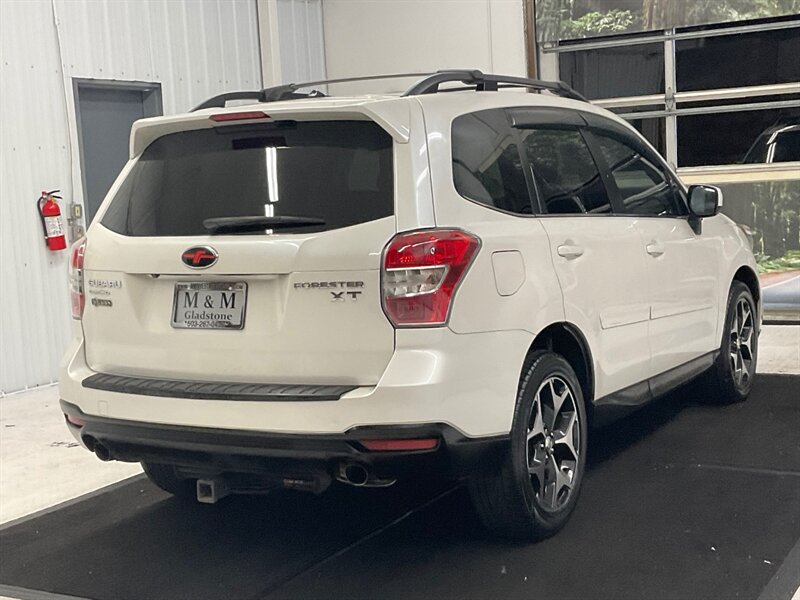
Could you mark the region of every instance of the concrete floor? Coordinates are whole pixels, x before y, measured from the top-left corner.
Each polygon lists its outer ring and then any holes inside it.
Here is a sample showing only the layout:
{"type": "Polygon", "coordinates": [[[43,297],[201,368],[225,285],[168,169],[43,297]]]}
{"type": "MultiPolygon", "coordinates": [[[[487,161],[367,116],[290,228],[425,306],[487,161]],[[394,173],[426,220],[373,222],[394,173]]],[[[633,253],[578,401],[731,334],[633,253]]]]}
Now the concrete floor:
{"type": "Polygon", "coordinates": [[[0,524],[89,492],[141,472],[140,465],[114,462],[103,463],[76,443],[66,427],[59,406],[58,388],[54,385],[34,389],[0,398],[0,524]]]}
{"type": "MultiPolygon", "coordinates": [[[[103,487],[141,472],[139,465],[114,462],[102,463],[75,443],[65,426],[58,405],[57,386],[47,386],[0,398],[0,523],[7,522],[103,487]]],[[[769,325],[764,327],[760,341],[759,372],[800,374],[800,325],[769,325]]]]}

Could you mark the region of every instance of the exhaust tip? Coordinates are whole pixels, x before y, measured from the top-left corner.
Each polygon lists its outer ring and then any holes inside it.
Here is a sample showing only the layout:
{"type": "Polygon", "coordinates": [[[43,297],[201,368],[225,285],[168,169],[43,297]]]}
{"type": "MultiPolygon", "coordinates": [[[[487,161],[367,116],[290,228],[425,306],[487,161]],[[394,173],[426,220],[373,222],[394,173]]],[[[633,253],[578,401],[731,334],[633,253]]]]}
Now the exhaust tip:
{"type": "Polygon", "coordinates": [[[93,450],[98,459],[104,462],[111,461],[111,452],[107,447],[102,444],[95,441],[93,450]]]}
{"type": "Polygon", "coordinates": [[[369,474],[366,468],[362,465],[355,463],[351,463],[344,466],[343,473],[346,482],[355,486],[363,486],[369,481],[369,474]]]}

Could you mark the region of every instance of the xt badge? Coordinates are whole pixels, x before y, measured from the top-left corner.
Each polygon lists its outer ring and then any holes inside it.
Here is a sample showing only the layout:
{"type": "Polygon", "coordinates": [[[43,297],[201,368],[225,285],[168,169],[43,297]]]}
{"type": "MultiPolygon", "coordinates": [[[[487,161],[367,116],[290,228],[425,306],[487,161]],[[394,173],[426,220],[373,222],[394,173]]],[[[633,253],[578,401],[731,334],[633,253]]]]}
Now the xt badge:
{"type": "Polygon", "coordinates": [[[343,291],[339,292],[330,292],[333,302],[342,302],[346,301],[345,294],[347,294],[353,301],[357,301],[358,297],[362,292],[360,291],[343,291]]]}
{"type": "Polygon", "coordinates": [[[348,298],[354,302],[358,300],[358,296],[362,294],[362,289],[364,286],[364,281],[302,281],[293,284],[294,290],[328,290],[331,296],[331,302],[346,302],[348,298]]]}

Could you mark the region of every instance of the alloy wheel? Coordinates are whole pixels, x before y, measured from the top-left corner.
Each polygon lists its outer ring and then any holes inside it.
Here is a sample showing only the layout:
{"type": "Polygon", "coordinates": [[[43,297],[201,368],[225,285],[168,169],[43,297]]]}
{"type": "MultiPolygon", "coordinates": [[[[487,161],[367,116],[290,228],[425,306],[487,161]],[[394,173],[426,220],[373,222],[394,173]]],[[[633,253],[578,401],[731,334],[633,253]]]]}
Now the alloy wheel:
{"type": "Polygon", "coordinates": [[[543,509],[551,512],[556,511],[566,505],[578,480],[579,460],[582,440],[579,413],[575,404],[575,395],[565,380],[558,376],[551,376],[542,383],[536,393],[527,430],[526,456],[528,470],[538,504],[543,509]]]}
{"type": "Polygon", "coordinates": [[[753,337],[754,333],[754,320],[751,306],[746,298],[739,298],[735,306],[730,333],[730,359],[734,382],[738,389],[748,384],[753,375],[754,359],[753,337]]]}

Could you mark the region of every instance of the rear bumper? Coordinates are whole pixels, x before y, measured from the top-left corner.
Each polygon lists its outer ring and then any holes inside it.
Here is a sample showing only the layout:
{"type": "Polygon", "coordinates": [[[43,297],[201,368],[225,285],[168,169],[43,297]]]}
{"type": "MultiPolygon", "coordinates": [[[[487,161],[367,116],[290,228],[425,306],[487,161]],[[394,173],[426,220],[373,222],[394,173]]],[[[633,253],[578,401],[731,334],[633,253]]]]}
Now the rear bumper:
{"type": "Polygon", "coordinates": [[[88,416],[157,425],[289,435],[343,435],[357,427],[418,426],[425,424],[445,424],[466,438],[481,438],[505,435],[510,431],[520,372],[533,335],[523,331],[509,331],[468,334],[457,334],[446,328],[397,331],[395,351],[385,371],[376,385],[357,387],[332,400],[321,400],[307,397],[295,400],[269,398],[255,399],[227,399],[221,394],[202,394],[201,398],[177,397],[159,388],[158,393],[150,393],[146,390],[104,389],[84,386],[84,381],[98,374],[86,365],[83,340],[77,337],[62,364],[60,383],[61,398],[88,416]]]}
{"type": "Polygon", "coordinates": [[[466,437],[447,424],[406,425],[357,427],[341,434],[317,435],[301,435],[164,425],[119,420],[87,415],[76,406],[62,400],[61,407],[64,414],[85,424],[79,427],[67,420],[67,426],[78,441],[90,450],[101,444],[110,460],[170,464],[209,475],[231,473],[271,474],[283,477],[304,476],[316,472],[334,475],[340,464],[357,463],[367,466],[376,476],[384,478],[418,477],[424,475],[458,477],[466,475],[479,465],[490,468],[501,461],[509,446],[509,437],[505,435],[475,439],[466,437]],[[366,440],[414,439],[435,438],[440,441],[435,449],[421,451],[370,451],[361,443],[366,440]]]}

